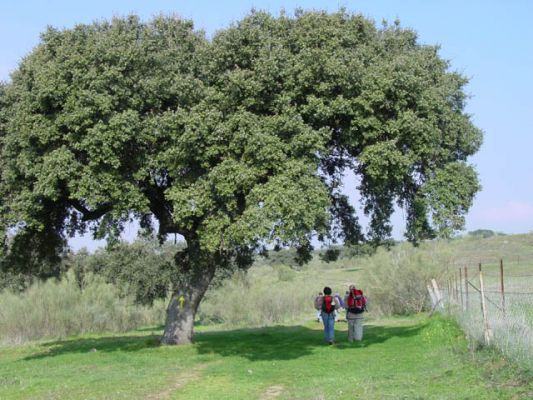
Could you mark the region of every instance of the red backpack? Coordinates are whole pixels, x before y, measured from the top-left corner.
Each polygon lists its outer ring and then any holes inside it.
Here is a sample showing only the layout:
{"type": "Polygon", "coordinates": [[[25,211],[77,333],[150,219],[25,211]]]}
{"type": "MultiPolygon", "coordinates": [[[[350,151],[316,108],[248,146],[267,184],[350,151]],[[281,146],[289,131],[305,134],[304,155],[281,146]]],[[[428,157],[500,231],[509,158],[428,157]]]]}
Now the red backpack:
{"type": "Polygon", "coordinates": [[[333,300],[333,296],[329,295],[325,295],[323,298],[322,305],[322,312],[324,312],[328,314],[330,314],[335,310],[335,306],[333,300]]]}
{"type": "Polygon", "coordinates": [[[348,312],[352,313],[357,314],[363,313],[366,309],[366,299],[364,296],[362,291],[358,289],[353,289],[347,299],[347,306],[348,312]]]}

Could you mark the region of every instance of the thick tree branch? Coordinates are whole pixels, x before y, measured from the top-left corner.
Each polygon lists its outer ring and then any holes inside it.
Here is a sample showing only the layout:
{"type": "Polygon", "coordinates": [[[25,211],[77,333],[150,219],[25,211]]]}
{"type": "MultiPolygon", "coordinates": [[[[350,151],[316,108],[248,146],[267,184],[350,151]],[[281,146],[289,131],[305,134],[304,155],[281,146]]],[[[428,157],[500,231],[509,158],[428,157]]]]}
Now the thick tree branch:
{"type": "Polygon", "coordinates": [[[169,233],[181,233],[181,231],[175,222],[173,221],[170,206],[164,196],[164,192],[162,188],[156,187],[147,182],[144,184],[143,191],[150,203],[149,208],[159,223],[159,235],[163,236],[169,233]]]}
{"type": "Polygon", "coordinates": [[[82,214],[82,221],[87,221],[96,220],[100,218],[107,213],[113,209],[113,204],[109,202],[104,203],[94,210],[90,210],[85,207],[80,201],[75,199],[69,200],[70,205],[82,214]]]}

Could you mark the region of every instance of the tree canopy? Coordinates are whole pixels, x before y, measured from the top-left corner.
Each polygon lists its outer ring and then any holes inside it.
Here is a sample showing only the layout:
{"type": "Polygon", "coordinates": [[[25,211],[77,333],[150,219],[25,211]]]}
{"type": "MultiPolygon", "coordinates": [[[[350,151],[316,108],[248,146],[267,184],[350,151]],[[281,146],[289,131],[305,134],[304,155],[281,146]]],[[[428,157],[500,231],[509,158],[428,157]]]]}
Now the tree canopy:
{"type": "Polygon", "coordinates": [[[208,40],[190,21],[164,15],[144,23],[136,15],[62,30],[50,28],[42,34],[40,44],[22,61],[9,82],[0,87],[0,235],[15,234],[3,248],[7,253],[32,251],[32,257],[54,257],[68,236],[91,229],[98,237],[115,237],[128,219],[138,219],[144,229],[157,228],[160,237],[179,232],[187,242],[187,250],[181,253],[181,276],[201,270],[186,282],[198,284],[201,275],[212,277],[218,268],[248,265],[260,245],[268,244],[296,246],[303,260],[309,252],[311,235],[354,243],[386,240],[391,234],[390,217],[397,203],[407,211],[407,238],[412,241],[448,235],[464,226],[464,217],[479,187],[476,173],[466,159],[479,149],[482,135],[464,111],[466,78],[450,70],[450,64],[439,56],[438,47],[419,44],[416,33],[397,24],[380,27],[358,14],[297,11],[293,16],[254,12],[208,40]],[[363,232],[355,209],[342,192],[343,175],[350,168],[356,175],[362,204],[370,220],[368,232],[363,232]]]}

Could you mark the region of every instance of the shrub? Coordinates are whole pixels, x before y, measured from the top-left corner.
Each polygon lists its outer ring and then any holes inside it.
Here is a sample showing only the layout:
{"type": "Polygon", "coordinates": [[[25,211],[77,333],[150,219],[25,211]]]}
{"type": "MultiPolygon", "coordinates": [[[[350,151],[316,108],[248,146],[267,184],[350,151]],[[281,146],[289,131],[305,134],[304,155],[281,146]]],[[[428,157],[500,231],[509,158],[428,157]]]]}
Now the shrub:
{"type": "Polygon", "coordinates": [[[483,238],[487,238],[491,237],[495,235],[495,232],[491,230],[485,229],[476,229],[478,230],[468,232],[469,235],[471,236],[483,238]]]}
{"type": "Polygon", "coordinates": [[[253,268],[248,275],[238,272],[222,284],[219,288],[208,293],[201,304],[198,314],[199,321],[204,324],[213,323],[221,323],[233,326],[263,326],[291,321],[300,320],[312,310],[312,299],[307,288],[303,287],[297,279],[298,272],[291,270],[288,266],[274,269],[270,267],[264,266],[259,268],[253,268]]]}
{"type": "Polygon", "coordinates": [[[389,250],[379,249],[375,255],[367,258],[362,261],[365,266],[367,293],[369,300],[369,307],[375,315],[413,314],[426,310],[430,307],[426,285],[430,280],[438,275],[439,268],[437,261],[427,252],[423,252],[409,244],[401,244],[389,250]]]}
{"type": "Polygon", "coordinates": [[[150,305],[157,299],[163,299],[167,297],[172,286],[172,277],[177,271],[174,258],[177,250],[181,245],[176,245],[166,242],[162,245],[154,238],[140,238],[132,243],[124,242],[117,242],[111,247],[99,250],[92,255],[83,250],[64,258],[63,269],[74,271],[80,288],[85,286],[84,278],[86,274],[94,273],[105,278],[106,282],[114,285],[118,289],[120,296],[132,296],[137,304],[150,305]]]}
{"type": "Polygon", "coordinates": [[[276,265],[275,264],[274,269],[277,274],[278,280],[281,282],[288,282],[293,281],[297,273],[297,272],[292,269],[288,266],[284,265],[276,265]]]}

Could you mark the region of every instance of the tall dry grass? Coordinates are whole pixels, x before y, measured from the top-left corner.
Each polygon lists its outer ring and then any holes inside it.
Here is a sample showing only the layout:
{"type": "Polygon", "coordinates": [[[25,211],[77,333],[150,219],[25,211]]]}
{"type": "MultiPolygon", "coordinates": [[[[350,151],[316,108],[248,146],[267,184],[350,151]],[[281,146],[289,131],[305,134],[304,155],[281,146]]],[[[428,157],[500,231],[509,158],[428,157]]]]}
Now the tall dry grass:
{"type": "Polygon", "coordinates": [[[369,302],[369,316],[378,317],[386,315],[413,314],[429,309],[430,305],[426,287],[427,280],[432,278],[439,269],[438,260],[430,253],[422,252],[408,244],[402,244],[389,251],[380,250],[372,256],[352,259],[345,258],[333,263],[327,263],[315,258],[311,263],[300,270],[294,270],[286,265],[256,265],[246,273],[238,272],[216,289],[208,291],[206,297],[200,306],[199,317],[202,324],[219,323],[230,325],[258,326],[312,319],[316,315],[313,306],[313,299],[324,286],[329,286],[343,296],[349,285],[353,283],[364,290],[369,302]]]}
{"type": "Polygon", "coordinates": [[[145,325],[159,323],[163,320],[165,306],[164,302],[159,302],[153,307],[142,307],[132,305],[131,299],[119,297],[117,289],[111,285],[104,282],[102,278],[93,275],[88,276],[83,291],[78,285],[73,273],[68,273],[61,281],[51,280],[33,285],[23,293],[17,294],[7,291],[0,292],[0,343],[20,343],[45,337],[56,338],[91,332],[122,332],[145,325]]]}
{"type": "Polygon", "coordinates": [[[218,323],[230,326],[263,326],[307,319],[312,311],[312,305],[314,289],[310,289],[302,284],[300,277],[304,272],[291,270],[288,266],[264,266],[252,268],[248,273],[237,272],[220,287],[207,293],[206,297],[199,307],[198,318],[202,324],[218,323]]]}
{"type": "MultiPolygon", "coordinates": [[[[507,294],[506,299],[505,313],[501,307],[499,297],[490,292],[486,297],[487,320],[491,335],[489,344],[499,350],[504,356],[525,368],[533,370],[533,294],[507,294]]],[[[485,324],[481,307],[481,299],[478,293],[470,294],[468,306],[459,302],[455,294],[449,295],[446,290],[444,292],[447,304],[447,310],[458,322],[467,336],[475,343],[480,344],[485,343],[485,324]]]]}

